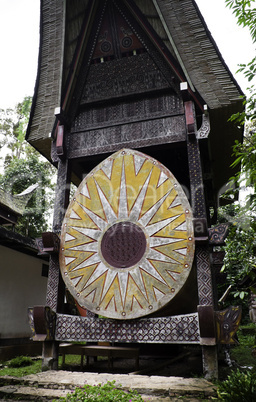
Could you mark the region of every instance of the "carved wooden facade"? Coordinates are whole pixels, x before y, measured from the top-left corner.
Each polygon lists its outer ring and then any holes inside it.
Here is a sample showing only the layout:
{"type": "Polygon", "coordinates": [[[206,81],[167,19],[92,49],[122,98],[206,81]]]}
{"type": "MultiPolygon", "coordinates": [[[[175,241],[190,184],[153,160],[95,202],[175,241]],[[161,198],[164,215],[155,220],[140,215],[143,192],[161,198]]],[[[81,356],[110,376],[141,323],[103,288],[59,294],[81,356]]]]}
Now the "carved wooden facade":
{"type": "MultiPolygon", "coordinates": [[[[81,219],[80,208],[96,224],[90,208],[82,202],[64,216],[69,202],[68,185],[71,180],[80,185],[80,193],[92,202],[105,202],[105,213],[112,203],[105,201],[103,187],[97,184],[97,197],[90,194],[88,181],[92,176],[91,169],[101,169],[106,172],[110,163],[118,163],[112,154],[124,149],[124,154],[161,164],[174,174],[190,202],[192,232],[187,236],[195,245],[195,255],[190,253],[188,244],[179,248],[180,255],[188,255],[192,270],[178,294],[158,310],[153,307],[139,319],[136,315],[126,320],[127,310],[122,317],[110,313],[110,319],[103,320],[89,313],[87,317],[71,316],[63,313],[64,284],[58,265],[67,266],[75,257],[63,252],[52,252],[51,257],[46,304],[54,313],[55,332],[45,344],[45,353],[55,354],[58,341],[85,340],[89,341],[108,340],[118,342],[189,343],[202,345],[204,367],[206,375],[217,376],[217,340],[216,324],[224,321],[216,319],[216,307],[210,257],[211,247],[220,242],[220,237],[215,243],[214,238],[222,229],[208,232],[210,225],[209,208],[217,209],[219,193],[230,176],[229,166],[231,161],[230,146],[242,134],[226,122],[230,113],[241,110],[241,91],[223,61],[193,0],[148,0],[111,0],[55,1],[41,0],[41,39],[38,77],[27,136],[27,140],[58,167],[58,177],[54,213],[53,232],[68,241],[74,240],[78,225],[68,231],[62,224],[70,226],[70,220],[81,219]]],[[[111,258],[101,247],[100,257],[111,266],[118,269],[113,260],[119,258],[115,252],[111,258]]],[[[143,257],[147,249],[143,226],[135,239],[143,245],[143,257]]],[[[138,221],[127,223],[132,212],[132,206],[125,216],[126,224],[139,226],[142,214],[139,210],[138,221]]],[[[127,253],[123,269],[130,269],[133,260],[127,253]]],[[[160,284],[154,294],[156,303],[164,291],[160,284]]],[[[121,177],[128,174],[124,167],[124,173],[120,170],[120,183],[127,183],[121,177]]],[[[79,303],[79,293],[74,289],[72,293],[79,303]]],[[[77,276],[71,275],[76,286],[79,280],[77,276]]],[[[118,184],[120,204],[122,184],[118,184]]],[[[76,244],[76,253],[81,252],[80,245],[76,244]]],[[[112,245],[108,231],[107,244],[112,245]]],[[[155,189],[165,181],[160,179],[155,189]]],[[[107,223],[106,214],[100,218],[107,223]]],[[[83,252],[93,250],[90,245],[83,252]]],[[[69,274],[65,267],[62,275],[69,274]]],[[[65,240],[60,245],[65,250],[65,240]]],[[[92,311],[97,313],[97,308],[92,307],[92,311]]],[[[190,209],[189,205],[181,214],[190,209]]]]}

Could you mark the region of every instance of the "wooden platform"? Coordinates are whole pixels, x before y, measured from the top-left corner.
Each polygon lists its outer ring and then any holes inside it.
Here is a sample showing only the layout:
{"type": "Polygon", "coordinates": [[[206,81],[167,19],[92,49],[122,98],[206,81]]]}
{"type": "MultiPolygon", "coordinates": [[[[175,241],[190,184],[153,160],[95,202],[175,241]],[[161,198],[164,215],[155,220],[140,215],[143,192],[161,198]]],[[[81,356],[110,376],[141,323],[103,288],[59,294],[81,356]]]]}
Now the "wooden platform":
{"type": "Polygon", "coordinates": [[[92,345],[67,344],[66,344],[60,344],[60,355],[62,355],[62,366],[65,362],[65,358],[66,354],[81,355],[81,368],[83,368],[84,360],[85,355],[86,357],[86,365],[89,366],[89,357],[108,356],[108,368],[109,370],[113,368],[113,362],[114,358],[118,358],[135,359],[135,371],[139,370],[139,348],[124,347],[114,346],[92,345]]]}

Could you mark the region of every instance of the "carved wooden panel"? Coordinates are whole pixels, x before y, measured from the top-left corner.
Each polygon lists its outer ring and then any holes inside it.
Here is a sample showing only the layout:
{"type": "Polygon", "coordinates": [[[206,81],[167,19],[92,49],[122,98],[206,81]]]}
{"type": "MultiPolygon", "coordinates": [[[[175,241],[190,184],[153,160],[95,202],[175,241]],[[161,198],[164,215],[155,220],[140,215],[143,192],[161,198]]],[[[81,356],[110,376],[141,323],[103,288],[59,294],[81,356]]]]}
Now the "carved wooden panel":
{"type": "Polygon", "coordinates": [[[148,53],[144,53],[136,56],[114,60],[104,63],[100,63],[91,65],[82,97],[82,104],[104,99],[111,99],[122,96],[147,92],[149,91],[162,89],[170,87],[167,81],[157,66],[152,60],[148,53]]]}
{"type": "MultiPolygon", "coordinates": [[[[95,155],[102,153],[113,152],[124,147],[134,148],[147,147],[152,145],[165,144],[185,141],[186,137],[185,130],[184,115],[179,115],[168,118],[151,120],[146,121],[121,125],[83,132],[69,134],[67,155],[68,159],[77,158],[89,155],[95,155]]],[[[54,161],[56,157],[53,152],[52,157],[54,161]]]]}
{"type": "Polygon", "coordinates": [[[149,343],[200,344],[198,313],[192,314],[158,318],[145,318],[134,320],[116,320],[70,316],[61,314],[57,314],[56,331],[56,340],[63,341],[79,341],[96,342],[100,341],[117,342],[145,342],[149,343]]]}
{"type": "Polygon", "coordinates": [[[138,49],[141,49],[143,46],[138,38],[128,23],[113,4],[109,2],[103,19],[101,24],[101,28],[96,45],[94,52],[93,57],[94,62],[98,60],[109,60],[113,57],[116,58],[131,52],[138,49]]]}
{"type": "Polygon", "coordinates": [[[71,132],[88,131],[88,130],[106,127],[114,125],[146,120],[155,118],[164,117],[182,114],[184,111],[182,102],[180,98],[173,94],[166,95],[163,95],[152,98],[150,97],[146,97],[142,99],[135,99],[131,101],[122,101],[106,103],[102,106],[94,106],[88,107],[80,112],[72,125],[71,132]]]}

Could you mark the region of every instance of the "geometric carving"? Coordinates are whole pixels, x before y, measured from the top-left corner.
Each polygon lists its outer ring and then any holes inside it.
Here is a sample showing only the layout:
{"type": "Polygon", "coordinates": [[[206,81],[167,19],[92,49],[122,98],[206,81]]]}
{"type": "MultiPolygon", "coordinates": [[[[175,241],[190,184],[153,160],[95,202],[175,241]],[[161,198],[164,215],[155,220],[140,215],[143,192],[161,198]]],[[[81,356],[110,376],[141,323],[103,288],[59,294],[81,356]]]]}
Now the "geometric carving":
{"type": "Polygon", "coordinates": [[[59,269],[58,256],[54,254],[51,257],[49,265],[49,270],[47,288],[46,305],[50,307],[53,311],[57,311],[58,297],[59,277],[60,276],[59,269]]]}
{"type": "Polygon", "coordinates": [[[183,105],[180,99],[177,95],[168,93],[168,95],[160,95],[152,97],[145,97],[142,99],[137,99],[136,101],[120,100],[120,99],[115,103],[112,99],[110,104],[105,102],[104,105],[98,106],[97,107],[89,106],[78,114],[73,123],[71,130],[72,134],[74,132],[88,131],[92,129],[97,129],[118,124],[128,123],[156,118],[183,115],[183,105]]]}
{"type": "Polygon", "coordinates": [[[67,211],[62,228],[60,254],[60,266],[62,275],[68,289],[81,306],[97,314],[116,319],[133,319],[153,313],[169,303],[184,285],[192,266],[194,253],[194,240],[191,210],[185,194],[173,175],[165,167],[155,160],[137,151],[121,150],[104,161],[89,174],[80,185],[67,211]]]}
{"type": "MultiPolygon", "coordinates": [[[[184,115],[178,115],[152,120],[148,119],[144,121],[139,121],[127,124],[119,124],[94,130],[86,130],[79,132],[71,133],[68,138],[69,148],[67,152],[67,156],[69,159],[93,155],[100,153],[113,152],[124,147],[129,148],[133,148],[146,147],[159,144],[179,142],[185,140],[185,134],[184,115]]],[[[52,157],[54,161],[58,160],[53,153],[52,157]]]]}
{"type": "Polygon", "coordinates": [[[196,248],[197,273],[198,281],[198,286],[199,304],[203,306],[206,305],[213,305],[213,296],[212,283],[211,272],[209,252],[207,245],[206,247],[201,246],[196,248]]]}
{"type": "Polygon", "coordinates": [[[160,71],[147,53],[135,56],[136,57],[125,58],[104,63],[92,64],[89,71],[88,80],[84,88],[84,92],[82,98],[82,103],[87,103],[99,100],[113,98],[136,93],[162,89],[170,87],[160,71]]]}
{"type": "Polygon", "coordinates": [[[137,320],[115,320],[74,316],[70,316],[61,314],[57,314],[55,339],[69,342],[76,341],[99,342],[97,341],[124,342],[173,343],[200,344],[199,326],[197,313],[190,314],[177,316],[156,318],[145,318],[137,320]]]}

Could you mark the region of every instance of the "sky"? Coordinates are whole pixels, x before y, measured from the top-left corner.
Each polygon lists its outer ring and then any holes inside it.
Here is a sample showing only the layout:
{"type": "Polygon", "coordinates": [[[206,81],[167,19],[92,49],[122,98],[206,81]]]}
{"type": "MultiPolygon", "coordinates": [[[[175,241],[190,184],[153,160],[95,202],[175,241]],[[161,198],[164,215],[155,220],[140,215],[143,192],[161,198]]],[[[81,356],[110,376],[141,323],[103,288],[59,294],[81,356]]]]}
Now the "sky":
{"type": "MultiPolygon", "coordinates": [[[[0,109],[12,108],[26,96],[33,96],[37,70],[39,40],[39,22],[40,0],[0,0],[0,52],[1,56],[0,69],[0,109]]],[[[211,33],[225,61],[244,92],[246,91],[247,83],[243,78],[243,74],[236,74],[238,64],[250,61],[255,55],[255,45],[252,45],[249,33],[246,29],[238,27],[230,10],[226,8],[224,0],[196,0],[211,33]]]]}
{"type": "Polygon", "coordinates": [[[33,96],[37,70],[39,39],[39,26],[40,0],[0,0],[0,87],[0,109],[13,108],[15,105],[23,100],[25,96],[33,96]]]}

